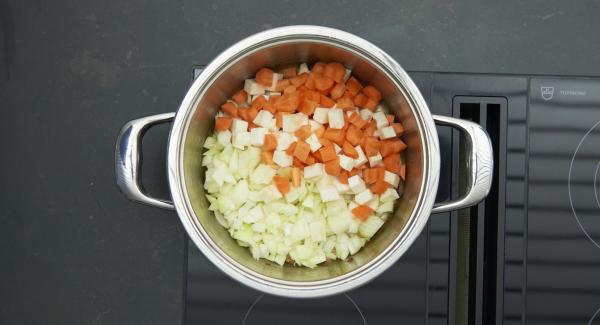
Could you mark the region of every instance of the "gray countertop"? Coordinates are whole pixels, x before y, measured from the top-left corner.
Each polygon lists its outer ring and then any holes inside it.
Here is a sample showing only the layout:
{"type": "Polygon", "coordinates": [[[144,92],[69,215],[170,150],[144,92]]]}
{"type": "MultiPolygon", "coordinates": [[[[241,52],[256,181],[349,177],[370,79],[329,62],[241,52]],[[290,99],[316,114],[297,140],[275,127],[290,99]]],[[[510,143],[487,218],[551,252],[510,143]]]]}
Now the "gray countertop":
{"type": "MultiPolygon", "coordinates": [[[[3,152],[0,164],[0,259],[0,324],[176,324],[181,322],[184,261],[184,233],[175,214],[126,201],[115,187],[113,167],[114,143],[118,130],[125,122],[136,117],[175,110],[190,81],[192,66],[206,63],[232,43],[257,31],[288,24],[317,24],[340,28],[368,39],[394,56],[408,70],[523,74],[587,75],[600,76],[600,1],[539,1],[482,3],[471,1],[285,1],[281,2],[253,1],[84,1],[0,0],[0,146],[3,152]]],[[[164,151],[168,126],[151,131],[147,141],[144,174],[151,192],[165,196],[164,151]]]]}

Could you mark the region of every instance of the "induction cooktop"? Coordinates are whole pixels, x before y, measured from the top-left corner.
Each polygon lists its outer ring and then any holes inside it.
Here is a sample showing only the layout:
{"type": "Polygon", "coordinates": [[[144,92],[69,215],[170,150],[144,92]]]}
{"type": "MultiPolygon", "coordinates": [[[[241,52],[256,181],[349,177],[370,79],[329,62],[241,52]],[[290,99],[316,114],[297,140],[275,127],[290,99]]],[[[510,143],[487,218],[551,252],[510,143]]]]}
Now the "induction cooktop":
{"type": "MultiPolygon", "coordinates": [[[[411,76],[427,101],[432,113],[468,119],[478,123],[488,131],[494,148],[495,168],[491,192],[485,201],[469,209],[432,215],[427,226],[408,252],[391,268],[367,285],[347,293],[320,299],[289,299],[267,295],[246,287],[229,278],[209,262],[189,240],[187,246],[185,289],[184,324],[514,324],[600,324],[600,78],[410,72],[411,76]]],[[[438,201],[456,198],[461,192],[462,152],[460,135],[448,128],[438,127],[442,159],[438,201]]],[[[202,70],[194,68],[194,77],[202,70]]]]}

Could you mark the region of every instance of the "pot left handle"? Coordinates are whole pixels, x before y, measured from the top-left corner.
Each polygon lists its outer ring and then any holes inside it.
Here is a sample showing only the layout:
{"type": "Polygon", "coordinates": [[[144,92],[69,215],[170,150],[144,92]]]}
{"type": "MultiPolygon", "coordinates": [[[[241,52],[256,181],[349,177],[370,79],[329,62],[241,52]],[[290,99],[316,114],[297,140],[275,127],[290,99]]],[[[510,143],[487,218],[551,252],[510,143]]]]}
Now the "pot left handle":
{"type": "Polygon", "coordinates": [[[139,177],[142,163],[141,148],[143,136],[150,127],[160,124],[171,122],[175,116],[175,112],[170,112],[141,118],[130,121],[124,125],[120,132],[116,142],[115,159],[115,169],[117,185],[121,192],[130,200],[157,207],[167,209],[174,209],[173,203],[169,200],[150,197],[144,191],[139,177]]]}

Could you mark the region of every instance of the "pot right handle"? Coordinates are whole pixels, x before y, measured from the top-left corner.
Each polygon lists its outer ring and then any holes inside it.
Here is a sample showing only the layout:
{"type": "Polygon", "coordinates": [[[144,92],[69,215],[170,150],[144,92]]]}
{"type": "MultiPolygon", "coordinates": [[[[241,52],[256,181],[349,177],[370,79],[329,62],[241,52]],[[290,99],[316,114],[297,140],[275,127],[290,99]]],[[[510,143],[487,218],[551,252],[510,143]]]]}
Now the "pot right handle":
{"type": "Polygon", "coordinates": [[[467,192],[457,200],[435,203],[431,213],[438,213],[461,209],[472,206],[477,204],[486,197],[490,190],[493,176],[493,151],[491,141],[486,131],[478,124],[466,120],[443,116],[433,115],[433,118],[436,124],[453,127],[464,133],[467,152],[466,170],[467,180],[467,192]]]}

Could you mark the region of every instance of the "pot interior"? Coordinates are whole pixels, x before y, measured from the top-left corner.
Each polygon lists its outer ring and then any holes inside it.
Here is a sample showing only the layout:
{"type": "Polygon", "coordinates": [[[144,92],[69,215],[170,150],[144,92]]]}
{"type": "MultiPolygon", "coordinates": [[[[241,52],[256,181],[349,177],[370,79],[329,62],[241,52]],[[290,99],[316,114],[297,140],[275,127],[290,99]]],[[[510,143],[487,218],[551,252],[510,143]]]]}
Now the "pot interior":
{"type": "Polygon", "coordinates": [[[308,285],[315,281],[333,281],[377,261],[378,258],[385,258],[385,253],[390,247],[399,243],[406,229],[410,227],[415,206],[422,191],[423,152],[422,139],[415,116],[400,84],[376,62],[350,44],[344,44],[325,39],[307,39],[291,39],[266,42],[232,58],[208,79],[207,86],[198,94],[194,108],[187,118],[182,156],[185,188],[196,219],[193,223],[211,239],[211,249],[221,256],[227,256],[230,263],[241,272],[247,273],[250,277],[257,276],[266,281],[273,281],[290,285],[308,285]],[[403,124],[406,130],[403,139],[408,146],[405,155],[407,170],[403,196],[396,204],[394,212],[374,237],[355,255],[345,261],[328,261],[313,269],[288,265],[280,266],[265,260],[254,260],[248,248],[239,246],[229,235],[225,228],[218,223],[212,212],[208,210],[208,204],[203,186],[204,178],[204,169],[201,165],[204,139],[213,132],[214,117],[221,104],[242,87],[244,79],[251,77],[262,67],[276,68],[290,64],[297,64],[302,62],[313,63],[318,61],[337,61],[352,69],[352,73],[364,85],[372,84],[381,91],[385,105],[403,124]]]}

